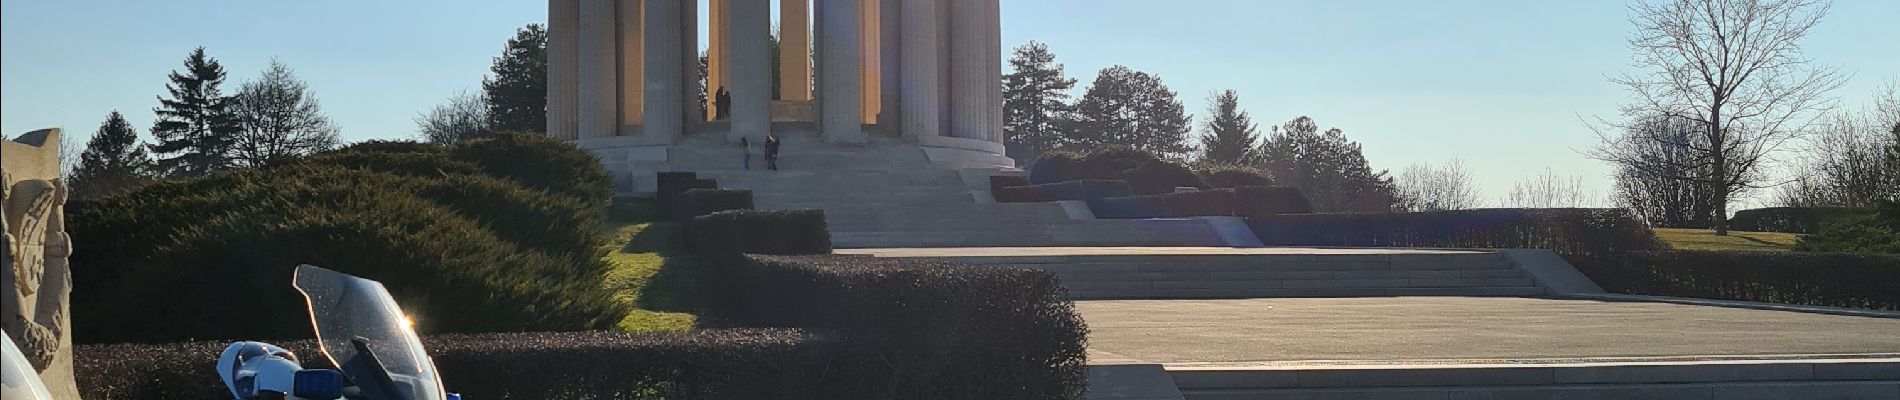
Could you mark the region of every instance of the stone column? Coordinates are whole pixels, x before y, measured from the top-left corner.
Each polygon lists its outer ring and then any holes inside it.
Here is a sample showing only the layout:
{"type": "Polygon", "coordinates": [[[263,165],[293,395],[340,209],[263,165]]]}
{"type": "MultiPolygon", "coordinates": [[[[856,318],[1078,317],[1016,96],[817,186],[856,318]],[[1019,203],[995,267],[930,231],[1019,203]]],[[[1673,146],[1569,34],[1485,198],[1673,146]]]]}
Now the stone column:
{"type": "Polygon", "coordinates": [[[862,31],[861,0],[816,0],[819,53],[817,59],[819,94],[817,92],[820,130],[828,142],[860,143],[866,140],[863,128],[863,111],[861,107],[862,59],[861,45],[862,31]]]}
{"type": "Polygon", "coordinates": [[[644,87],[643,18],[643,0],[619,0],[617,22],[619,52],[618,79],[619,85],[619,135],[636,135],[643,116],[644,87]]]}
{"type": "Polygon", "coordinates": [[[878,97],[880,113],[875,122],[881,126],[881,131],[896,134],[901,122],[901,51],[902,35],[900,21],[901,6],[907,1],[897,0],[882,0],[877,18],[875,26],[879,33],[878,67],[880,71],[880,96],[878,97]]]}
{"type": "Polygon", "coordinates": [[[811,49],[810,0],[781,0],[780,9],[780,62],[780,99],[788,101],[811,101],[811,49]]]}
{"type": "Polygon", "coordinates": [[[989,93],[990,101],[987,109],[989,132],[988,141],[996,143],[1004,143],[1004,125],[1003,96],[1001,88],[1003,55],[1000,21],[1000,0],[978,0],[984,8],[985,14],[982,21],[986,26],[985,33],[989,40],[984,50],[990,59],[985,65],[986,69],[984,80],[989,83],[986,87],[989,93]]]}
{"type": "Polygon", "coordinates": [[[771,119],[771,87],[770,54],[771,0],[726,0],[728,4],[728,51],[727,80],[732,99],[730,115],[732,123],[728,138],[750,137],[753,142],[759,142],[769,130],[771,119]]]}
{"type": "Polygon", "coordinates": [[[698,33],[699,19],[697,1],[679,1],[676,29],[678,33],[674,41],[678,56],[674,61],[679,67],[677,77],[680,89],[677,97],[681,99],[677,108],[680,112],[673,114],[681,117],[681,124],[674,134],[681,135],[699,128],[710,115],[698,109],[701,98],[702,78],[698,71],[700,50],[698,33]]]}
{"type": "Polygon", "coordinates": [[[900,65],[901,86],[899,90],[902,126],[900,130],[907,137],[933,137],[941,135],[942,99],[940,62],[942,30],[938,11],[942,5],[939,0],[909,0],[901,4],[900,65]]]}
{"type": "Polygon", "coordinates": [[[619,130],[618,73],[617,34],[614,22],[617,12],[614,1],[600,0],[582,0],[580,9],[578,37],[579,62],[577,68],[580,84],[578,88],[578,110],[580,139],[610,137],[619,130]]]}
{"type": "Polygon", "coordinates": [[[708,0],[709,11],[708,16],[708,47],[707,51],[708,69],[706,82],[708,118],[716,118],[720,111],[715,100],[720,87],[730,89],[729,74],[731,51],[730,19],[731,15],[731,0],[708,0]]]}
{"type": "Polygon", "coordinates": [[[643,102],[643,115],[653,117],[644,119],[642,126],[645,135],[663,135],[677,138],[682,132],[681,119],[666,117],[682,115],[681,107],[686,103],[663,100],[682,98],[682,65],[677,57],[681,54],[681,38],[685,31],[681,26],[682,2],[665,0],[643,2],[643,46],[648,54],[643,58],[644,98],[655,100],[643,102]]]}
{"type": "Polygon", "coordinates": [[[989,26],[983,21],[986,15],[984,3],[994,0],[957,0],[950,2],[950,90],[950,136],[985,140],[989,138],[991,91],[999,87],[1001,82],[989,80],[987,63],[992,59],[988,53],[989,41],[987,34],[989,26]]]}
{"type": "Polygon", "coordinates": [[[576,80],[578,59],[577,44],[579,21],[579,0],[549,0],[549,27],[547,90],[547,135],[562,140],[578,140],[577,111],[576,107],[578,82],[576,80]]]}

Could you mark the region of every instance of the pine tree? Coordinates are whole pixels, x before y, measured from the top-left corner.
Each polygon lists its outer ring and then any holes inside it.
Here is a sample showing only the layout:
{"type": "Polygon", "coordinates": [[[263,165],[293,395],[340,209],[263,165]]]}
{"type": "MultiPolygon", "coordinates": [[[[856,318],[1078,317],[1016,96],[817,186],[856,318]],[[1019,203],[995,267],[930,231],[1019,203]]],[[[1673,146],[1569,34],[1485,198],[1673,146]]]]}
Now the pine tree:
{"type": "Polygon", "coordinates": [[[231,165],[229,153],[241,128],[238,120],[231,110],[231,99],[222,95],[219,86],[225,79],[226,73],[216,59],[206,56],[204,48],[198,47],[185,60],[185,72],[173,71],[169,77],[171,82],[166,87],[172,99],[159,98],[161,105],[153,110],[159,116],[151,131],[158,141],[150,150],[158,155],[157,167],[164,174],[172,176],[200,176],[226,169],[231,165]]]}
{"type": "Polygon", "coordinates": [[[1318,126],[1311,118],[1302,116],[1274,128],[1263,143],[1260,152],[1260,165],[1273,175],[1276,183],[1297,187],[1308,197],[1316,212],[1389,212],[1398,201],[1395,184],[1387,171],[1374,172],[1365,158],[1360,145],[1346,138],[1342,130],[1334,128],[1322,133],[1318,132],[1318,126]]]}
{"type": "Polygon", "coordinates": [[[1004,77],[1003,86],[1006,146],[1006,154],[1022,163],[1034,160],[1044,152],[1061,147],[1063,139],[1062,124],[1071,110],[1068,104],[1071,97],[1069,93],[1077,81],[1064,75],[1064,65],[1054,62],[1054,57],[1045,44],[1033,41],[1016,48],[1013,57],[1008,61],[1014,71],[1004,77]]]}
{"type": "Polygon", "coordinates": [[[98,199],[128,190],[152,178],[153,161],[140,142],[137,129],[128,122],[119,111],[114,110],[90,139],[70,177],[71,196],[84,200],[98,199]]]}
{"type": "Polygon", "coordinates": [[[546,50],[548,35],[544,26],[540,24],[530,24],[517,30],[515,37],[506,42],[502,55],[494,58],[491,68],[492,76],[484,77],[482,87],[487,98],[489,125],[497,131],[512,132],[541,132],[546,129],[547,77],[547,63],[546,50]]]}
{"type": "Polygon", "coordinates": [[[1257,127],[1251,120],[1249,113],[1239,109],[1237,92],[1233,90],[1225,90],[1211,97],[1209,112],[1211,116],[1203,126],[1205,132],[1200,138],[1200,162],[1227,165],[1243,164],[1253,160],[1255,153],[1255,146],[1258,139],[1257,127]]]}
{"type": "Polygon", "coordinates": [[[1191,117],[1184,112],[1184,107],[1173,92],[1157,76],[1118,65],[1102,70],[1075,107],[1074,122],[1068,134],[1070,144],[1090,147],[1108,144],[1125,145],[1167,156],[1178,157],[1185,155],[1190,149],[1186,138],[1191,129],[1191,117]]]}
{"type": "Polygon", "coordinates": [[[336,147],[340,143],[338,129],[332,121],[322,114],[319,101],[309,90],[307,84],[295,77],[292,70],[279,60],[274,58],[258,80],[240,84],[232,108],[242,128],[232,148],[231,157],[234,162],[246,166],[261,166],[275,158],[306,155],[336,147]]]}

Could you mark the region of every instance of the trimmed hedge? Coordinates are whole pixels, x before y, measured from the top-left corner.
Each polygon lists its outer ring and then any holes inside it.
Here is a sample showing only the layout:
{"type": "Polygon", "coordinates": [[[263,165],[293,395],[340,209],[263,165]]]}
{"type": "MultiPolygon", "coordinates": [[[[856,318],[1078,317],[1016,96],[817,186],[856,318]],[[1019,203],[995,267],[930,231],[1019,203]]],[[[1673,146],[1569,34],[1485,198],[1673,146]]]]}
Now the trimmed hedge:
{"type": "Polygon", "coordinates": [[[684,224],[687,245],[696,253],[711,256],[747,254],[803,255],[832,253],[832,247],[828,226],[822,209],[798,209],[794,210],[730,210],[694,217],[684,224]]]}
{"type": "Polygon", "coordinates": [[[1310,213],[1312,209],[1302,194],[1295,188],[1242,186],[1244,187],[1153,195],[1134,196],[1102,199],[1094,210],[1096,218],[1115,219],[1176,218],[1204,216],[1269,216],[1281,214],[1310,213]]]}
{"type": "Polygon", "coordinates": [[[1634,252],[1570,258],[1579,270],[1609,291],[1632,294],[1687,297],[1888,310],[1900,310],[1900,255],[1785,252],[1664,252],[1634,252]]]}
{"type": "Polygon", "coordinates": [[[1136,194],[1160,194],[1172,192],[1177,187],[1205,187],[1199,176],[1186,166],[1174,161],[1162,158],[1152,153],[1126,146],[1110,145],[1097,147],[1083,154],[1068,152],[1048,152],[1031,167],[1030,176],[1033,183],[1046,184],[1079,180],[1123,180],[1129,182],[1136,194]]]}
{"type": "Polygon", "coordinates": [[[917,399],[1081,399],[1085,386],[1087,328],[1055,275],[1047,271],[997,267],[979,267],[918,260],[847,256],[751,256],[734,261],[729,280],[739,319],[751,324],[829,331],[842,335],[850,351],[876,361],[859,364],[871,374],[887,378],[853,393],[870,398],[917,399]]]}
{"type": "Polygon", "coordinates": [[[1244,186],[1272,186],[1276,183],[1269,173],[1256,167],[1233,165],[1219,165],[1204,168],[1196,172],[1209,188],[1230,188],[1244,186]]]}
{"type": "Polygon", "coordinates": [[[1834,220],[1874,214],[1876,210],[1868,208],[1827,207],[1778,207],[1745,210],[1739,211],[1729,222],[1731,230],[1812,234],[1819,233],[1827,224],[1834,220]]]}
{"type": "Polygon", "coordinates": [[[1624,209],[1480,209],[1442,212],[1370,214],[1293,214],[1248,217],[1246,222],[1264,244],[1282,246],[1401,247],[1452,248],[1531,248],[1548,249],[1567,256],[1613,254],[1626,251],[1647,251],[1660,249],[1661,245],[1649,228],[1624,209]]]}
{"type": "Polygon", "coordinates": [[[1089,201],[1093,203],[1105,198],[1130,196],[1134,194],[1129,182],[1115,180],[1075,180],[1056,183],[1040,184],[1026,186],[1006,187],[992,193],[998,202],[1043,202],[1073,200],[1089,201]]]}
{"type": "MultiPolygon", "coordinates": [[[[853,393],[852,389],[877,385],[872,376],[838,373],[851,370],[838,357],[842,349],[837,339],[790,329],[715,329],[682,334],[633,334],[599,331],[426,336],[422,338],[448,390],[475,399],[635,398],[710,399],[870,398],[853,393]]],[[[216,358],[230,341],[201,341],[161,344],[75,345],[75,373],[83,398],[98,400],[160,399],[212,399],[229,397],[215,372],[216,358]]],[[[272,342],[298,355],[306,368],[328,367],[312,339],[272,342]]]]}
{"type": "Polygon", "coordinates": [[[678,182],[667,190],[673,191],[666,202],[666,212],[670,220],[676,222],[684,222],[695,216],[689,208],[691,206],[684,198],[684,193],[693,190],[718,190],[717,180],[708,179],[693,179],[685,181],[678,182]]]}
{"type": "Polygon", "coordinates": [[[1261,217],[1284,214],[1303,214],[1312,213],[1313,209],[1309,201],[1299,189],[1294,187],[1254,186],[1237,186],[1231,189],[1235,191],[1237,199],[1235,215],[1246,217],[1261,217]]]}
{"type": "Polygon", "coordinates": [[[1021,176],[1006,175],[1004,176],[989,176],[989,183],[991,192],[995,193],[1003,188],[1010,187],[1028,186],[1031,185],[1030,181],[1027,177],[1021,176]]]}
{"type": "Polygon", "coordinates": [[[604,205],[611,198],[614,188],[612,177],[605,170],[597,157],[570,144],[541,134],[503,134],[462,141],[451,147],[450,152],[455,159],[475,164],[489,175],[511,180],[522,186],[604,205]]]}
{"type": "Polygon", "coordinates": [[[680,206],[683,211],[682,218],[691,218],[716,212],[732,210],[749,210],[754,209],[754,200],[752,192],[748,190],[704,189],[692,189],[682,193],[679,197],[680,206]]]}
{"type": "Polygon", "coordinates": [[[1237,196],[1231,188],[1201,191],[1109,198],[1101,200],[1102,207],[1092,210],[1097,218],[1108,219],[1178,218],[1202,216],[1233,216],[1237,207],[1237,196]]]}
{"type": "Polygon", "coordinates": [[[698,180],[696,173],[692,172],[659,172],[656,176],[656,187],[655,198],[659,208],[668,220],[676,220],[671,213],[675,210],[679,195],[692,188],[698,180]]]}

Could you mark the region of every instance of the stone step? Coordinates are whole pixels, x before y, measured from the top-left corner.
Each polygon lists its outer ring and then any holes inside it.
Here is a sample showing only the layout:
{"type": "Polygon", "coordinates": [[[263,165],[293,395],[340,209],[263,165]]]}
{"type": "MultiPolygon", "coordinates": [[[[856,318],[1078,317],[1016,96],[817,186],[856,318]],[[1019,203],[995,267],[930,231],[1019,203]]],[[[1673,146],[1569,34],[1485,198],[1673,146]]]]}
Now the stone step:
{"type": "Polygon", "coordinates": [[[1531,288],[1535,285],[1530,278],[1388,278],[1384,277],[1348,279],[1344,278],[1254,280],[1079,280],[1062,276],[1066,288],[1078,291],[1204,290],[1299,289],[1371,289],[1394,288],[1463,288],[1508,287],[1531,288]]]}
{"type": "Polygon", "coordinates": [[[1366,399],[1694,399],[1900,399],[1900,360],[1889,359],[1627,362],[1539,364],[1534,363],[1465,365],[1452,363],[1374,365],[1248,368],[1194,367],[1172,368],[1167,371],[1186,400],[1366,399]]]}
{"type": "Polygon", "coordinates": [[[1135,289],[1069,290],[1070,298],[1077,300],[1143,299],[1215,299],[1305,297],[1372,297],[1395,296],[1537,296],[1546,294],[1544,289],[1537,287],[1467,287],[1445,288],[1408,288],[1296,288],[1274,289],[1135,289]]]}

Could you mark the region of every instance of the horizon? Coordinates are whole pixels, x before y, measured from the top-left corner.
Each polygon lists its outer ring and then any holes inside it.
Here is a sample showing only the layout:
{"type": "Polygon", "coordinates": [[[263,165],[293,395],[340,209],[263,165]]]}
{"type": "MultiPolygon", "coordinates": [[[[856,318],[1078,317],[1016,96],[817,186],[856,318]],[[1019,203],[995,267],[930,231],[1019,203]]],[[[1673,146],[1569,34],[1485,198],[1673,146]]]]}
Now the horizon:
{"type": "MultiPolygon", "coordinates": [[[[1081,95],[1100,69],[1119,64],[1161,76],[1200,124],[1211,92],[1234,88],[1261,131],[1304,114],[1362,144],[1370,164],[1396,174],[1411,163],[1462,160],[1489,206],[1498,206],[1513,184],[1549,168],[1561,175],[1579,175],[1601,203],[1609,194],[1611,168],[1580,153],[1597,141],[1584,121],[1599,117],[1614,119],[1627,92],[1605,78],[1629,70],[1628,24],[1623,2],[1534,3],[1471,1],[1426,4],[1392,1],[1354,3],[1206,1],[1188,7],[1117,0],[1087,2],[1005,2],[1002,9],[1004,54],[1031,40],[1048,44],[1081,95]]],[[[121,111],[149,143],[152,111],[170,73],[194,47],[203,46],[227,68],[226,92],[257,76],[272,57],[279,57],[310,85],[346,141],[415,138],[414,117],[461,91],[478,91],[492,59],[518,27],[547,21],[544,2],[402,2],[249,3],[196,0],[176,3],[14,1],[0,6],[0,131],[10,137],[42,128],[59,127],[80,147],[112,110],[121,111]],[[171,21],[209,16],[221,22],[182,26],[171,21]]],[[[1865,108],[1880,85],[1900,80],[1900,55],[1880,47],[1900,40],[1883,16],[1900,15],[1900,2],[1840,1],[1803,44],[1806,56],[1851,76],[1846,85],[1832,93],[1844,111],[1865,108]]],[[[1757,191],[1737,206],[1759,206],[1772,190],[1757,191]]]]}

